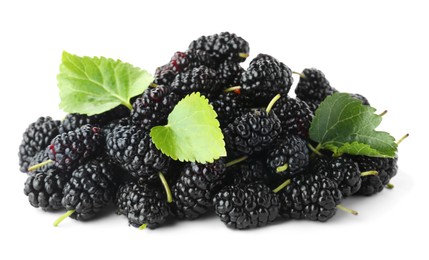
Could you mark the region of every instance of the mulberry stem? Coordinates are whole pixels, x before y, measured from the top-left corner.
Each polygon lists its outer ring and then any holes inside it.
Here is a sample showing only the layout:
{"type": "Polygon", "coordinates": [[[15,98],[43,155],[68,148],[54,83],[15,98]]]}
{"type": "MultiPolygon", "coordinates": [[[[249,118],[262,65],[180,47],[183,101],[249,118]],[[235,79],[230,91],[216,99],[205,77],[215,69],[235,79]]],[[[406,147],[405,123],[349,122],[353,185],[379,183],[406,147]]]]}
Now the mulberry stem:
{"type": "Polygon", "coordinates": [[[38,169],[46,165],[54,162],[54,161],[50,159],[48,160],[47,160],[38,164],[32,166],[28,168],[29,173],[30,172],[38,169]]]}
{"type": "Polygon", "coordinates": [[[280,191],[284,188],[291,183],[291,180],[289,179],[287,180],[281,184],[276,188],[272,191],[275,193],[278,193],[280,191]]]}
{"type": "Polygon", "coordinates": [[[386,186],[387,189],[393,189],[394,187],[394,185],[390,183],[389,182],[386,186]]]}
{"type": "Polygon", "coordinates": [[[292,73],[300,76],[300,78],[304,78],[305,80],[306,76],[304,74],[299,72],[293,71],[292,73]]]}
{"type": "Polygon", "coordinates": [[[230,87],[222,91],[226,92],[224,93],[233,92],[237,90],[240,90],[241,88],[241,86],[232,86],[234,87],[230,87]]]}
{"type": "Polygon", "coordinates": [[[53,224],[56,228],[64,219],[66,219],[67,218],[75,212],[75,210],[70,210],[68,211],[57,219],[53,224]]]}
{"type": "Polygon", "coordinates": [[[283,172],[287,170],[289,166],[286,162],[285,164],[280,166],[276,168],[276,172],[278,173],[283,172]]]}
{"type": "Polygon", "coordinates": [[[151,82],[153,83],[150,83],[149,87],[154,88],[158,87],[158,84],[151,82]]]}
{"type": "Polygon", "coordinates": [[[358,212],[354,210],[347,208],[341,205],[337,205],[336,207],[341,210],[354,215],[357,216],[358,214],[358,212]]]}
{"type": "Polygon", "coordinates": [[[245,58],[249,57],[249,53],[239,53],[239,57],[244,58],[245,58]]]}
{"type": "Polygon", "coordinates": [[[225,167],[229,167],[239,163],[247,159],[248,157],[249,156],[244,156],[242,157],[241,157],[237,159],[231,161],[225,164],[225,167]]]}
{"type": "Polygon", "coordinates": [[[146,229],[146,228],[148,224],[146,223],[142,224],[139,228],[139,230],[143,230],[146,229]]]}
{"type": "Polygon", "coordinates": [[[376,175],[378,175],[378,172],[374,170],[370,171],[363,172],[359,175],[363,177],[365,176],[376,175]]]}
{"type": "Polygon", "coordinates": [[[397,146],[398,145],[408,137],[409,137],[409,134],[408,133],[405,135],[396,142],[397,146]]]}
{"type": "Polygon", "coordinates": [[[383,112],[378,115],[380,116],[384,116],[386,113],[387,115],[387,112],[389,111],[385,110],[383,112]]]}
{"type": "Polygon", "coordinates": [[[279,94],[277,94],[270,102],[267,107],[266,110],[267,113],[269,113],[276,102],[277,100],[281,98],[281,95],[279,94]]]}
{"type": "Polygon", "coordinates": [[[172,194],[167,181],[164,176],[160,171],[159,174],[159,178],[160,178],[166,192],[167,200],[168,203],[172,203],[173,199],[172,198],[172,194]]]}

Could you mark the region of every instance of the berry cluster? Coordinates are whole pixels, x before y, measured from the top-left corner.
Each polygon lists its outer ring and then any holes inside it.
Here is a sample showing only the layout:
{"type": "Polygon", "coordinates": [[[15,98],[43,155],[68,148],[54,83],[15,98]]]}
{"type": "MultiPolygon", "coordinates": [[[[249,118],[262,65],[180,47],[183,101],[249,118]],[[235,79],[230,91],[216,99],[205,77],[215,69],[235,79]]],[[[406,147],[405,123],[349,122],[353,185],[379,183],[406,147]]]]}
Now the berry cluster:
{"type": "MultiPolygon", "coordinates": [[[[89,220],[111,203],[115,203],[117,214],[126,216],[131,226],[143,228],[157,228],[169,219],[196,219],[212,210],[227,226],[234,229],[245,229],[263,226],[278,219],[302,219],[326,221],[336,214],[337,209],[348,209],[341,205],[343,198],[354,195],[372,195],[382,190],[397,173],[397,159],[350,156],[337,157],[314,150],[309,135],[309,129],[316,109],[325,98],[337,92],[319,69],[305,69],[299,76],[299,81],[295,90],[296,99],[288,95],[294,81],[292,70],[282,62],[267,54],[258,54],[245,70],[240,64],[249,56],[249,45],[244,39],[232,33],[226,32],[194,39],[185,52],[176,52],[168,63],[157,68],[154,80],[148,89],[132,100],[132,111],[122,106],[95,116],[70,114],[61,122],[42,116],[25,130],[19,150],[19,170],[28,174],[24,190],[31,205],[47,211],[62,210],[67,211],[55,224],[69,216],[77,220],[89,220]],[[169,115],[179,101],[188,94],[198,91],[207,97],[217,115],[226,145],[227,156],[211,163],[179,162],[162,153],[153,143],[150,133],[152,127],[166,124],[169,115]]],[[[360,94],[349,94],[368,106],[368,100],[360,94]]]]}

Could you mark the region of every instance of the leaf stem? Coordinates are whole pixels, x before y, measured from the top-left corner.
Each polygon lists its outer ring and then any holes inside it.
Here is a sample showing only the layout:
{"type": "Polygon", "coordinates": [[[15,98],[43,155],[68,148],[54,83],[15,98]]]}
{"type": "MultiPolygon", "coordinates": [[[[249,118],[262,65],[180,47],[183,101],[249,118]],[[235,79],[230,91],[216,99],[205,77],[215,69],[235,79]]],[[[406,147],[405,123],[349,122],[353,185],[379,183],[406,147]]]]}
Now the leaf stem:
{"type": "Polygon", "coordinates": [[[287,180],[281,184],[276,188],[272,191],[275,193],[277,193],[287,186],[291,183],[291,180],[289,179],[287,180]]]}
{"type": "Polygon", "coordinates": [[[54,161],[50,159],[48,160],[47,160],[38,164],[32,166],[28,168],[29,173],[30,172],[38,169],[46,165],[54,162],[54,161]]]}
{"type": "Polygon", "coordinates": [[[389,182],[386,186],[387,189],[393,189],[394,187],[394,185],[390,183],[389,182]]]}
{"type": "Polygon", "coordinates": [[[314,147],[314,146],[309,143],[308,142],[308,146],[311,151],[315,154],[321,157],[325,156],[318,150],[321,150],[314,147]]]}
{"type": "Polygon", "coordinates": [[[159,172],[159,177],[163,185],[166,192],[167,200],[168,203],[172,203],[173,199],[172,198],[172,194],[169,186],[167,181],[164,176],[163,173],[159,172]]]}
{"type": "Polygon", "coordinates": [[[151,82],[153,83],[150,83],[149,87],[154,88],[158,87],[158,84],[151,82]]]}
{"type": "Polygon", "coordinates": [[[146,229],[146,228],[148,224],[146,223],[142,224],[139,228],[139,230],[143,230],[146,229]]]}
{"type": "Polygon", "coordinates": [[[57,219],[53,224],[56,228],[64,219],[66,219],[67,218],[75,212],[75,210],[70,210],[68,211],[57,219]]]}
{"type": "Polygon", "coordinates": [[[276,102],[277,100],[281,98],[281,95],[279,94],[277,94],[270,102],[267,107],[266,110],[267,113],[269,113],[276,102]]]}
{"type": "Polygon", "coordinates": [[[358,212],[354,210],[347,208],[340,204],[336,206],[337,208],[348,213],[352,214],[356,216],[358,215],[358,212]]]}
{"type": "Polygon", "coordinates": [[[365,176],[378,175],[378,171],[372,170],[370,171],[361,172],[360,176],[363,177],[365,176]]]}
{"type": "Polygon", "coordinates": [[[245,156],[238,158],[229,162],[225,164],[225,167],[229,167],[239,163],[247,159],[248,157],[249,156],[245,156]]]}
{"type": "Polygon", "coordinates": [[[395,143],[398,145],[408,137],[409,137],[409,133],[406,134],[395,143]]]}
{"type": "Polygon", "coordinates": [[[121,104],[125,106],[129,109],[132,110],[133,108],[130,102],[129,101],[127,102],[122,102],[121,104]]]}
{"type": "Polygon", "coordinates": [[[238,90],[242,89],[241,88],[241,86],[232,86],[234,87],[229,87],[229,88],[222,90],[226,93],[231,92],[238,90]]]}

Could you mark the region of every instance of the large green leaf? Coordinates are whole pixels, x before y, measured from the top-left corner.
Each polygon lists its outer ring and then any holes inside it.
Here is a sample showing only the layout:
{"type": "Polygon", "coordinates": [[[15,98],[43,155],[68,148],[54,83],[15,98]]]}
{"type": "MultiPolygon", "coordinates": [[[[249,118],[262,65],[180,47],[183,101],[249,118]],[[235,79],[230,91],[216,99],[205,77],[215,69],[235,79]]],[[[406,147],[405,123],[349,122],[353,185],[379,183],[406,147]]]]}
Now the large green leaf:
{"type": "Polygon", "coordinates": [[[369,106],[364,105],[358,100],[345,93],[337,93],[326,98],[320,105],[316,112],[310,128],[309,134],[311,139],[319,143],[319,147],[330,150],[337,154],[348,153],[358,155],[389,157],[395,156],[397,146],[394,139],[389,133],[375,130],[382,121],[382,117],[374,113],[375,109],[369,106]]]}
{"type": "Polygon", "coordinates": [[[156,126],[152,128],[150,134],[154,143],[158,149],[175,160],[197,162],[203,163],[212,162],[222,156],[226,156],[225,144],[218,120],[216,119],[217,115],[212,106],[209,104],[207,99],[199,93],[192,93],[181,100],[175,107],[168,117],[168,124],[164,126],[156,126]]]}
{"type": "Polygon", "coordinates": [[[90,115],[97,114],[107,111],[119,105],[124,105],[131,109],[130,99],[135,96],[143,92],[153,80],[152,76],[147,72],[131,65],[120,61],[101,57],[81,57],[68,53],[64,51],[62,55],[62,62],[60,66],[60,72],[57,78],[61,101],[60,106],[65,112],[72,113],[77,113],[90,115]]]}

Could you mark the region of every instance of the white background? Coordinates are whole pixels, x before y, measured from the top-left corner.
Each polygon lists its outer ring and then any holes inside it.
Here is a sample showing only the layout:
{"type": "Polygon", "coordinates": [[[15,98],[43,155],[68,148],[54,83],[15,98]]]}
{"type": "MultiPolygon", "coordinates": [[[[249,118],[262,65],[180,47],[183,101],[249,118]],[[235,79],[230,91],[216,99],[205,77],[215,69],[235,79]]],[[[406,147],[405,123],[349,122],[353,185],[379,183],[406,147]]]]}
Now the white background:
{"type": "Polygon", "coordinates": [[[263,258],[268,259],[348,259],[403,258],[414,259],[427,257],[428,206],[427,128],[423,125],[427,119],[428,59],[428,14],[423,1],[358,1],[354,4],[337,1],[247,1],[146,1],[37,1],[1,1],[0,6],[0,42],[1,150],[0,215],[1,259],[101,259],[109,257],[128,259],[151,259],[169,257],[195,259],[263,258]],[[281,222],[251,231],[236,231],[228,229],[214,215],[193,222],[187,221],[154,230],[139,231],[127,226],[126,218],[111,214],[83,223],[67,219],[56,229],[51,224],[61,213],[46,213],[31,207],[23,193],[24,174],[19,172],[17,155],[22,133],[28,125],[39,117],[50,115],[60,120],[65,114],[58,109],[59,102],[56,78],[63,50],[80,55],[113,57],[134,64],[153,73],[156,67],[167,62],[174,51],[185,50],[190,42],[201,35],[208,35],[224,31],[234,32],[250,42],[251,58],[260,53],[271,54],[295,70],[300,71],[306,67],[316,67],[324,71],[332,86],[342,91],[363,93],[378,110],[389,110],[380,128],[398,138],[409,131],[411,137],[399,146],[399,174],[392,181],[396,188],[371,197],[346,199],[343,204],[359,211],[360,215],[356,217],[340,212],[326,224],[304,221],[281,222]]]}

